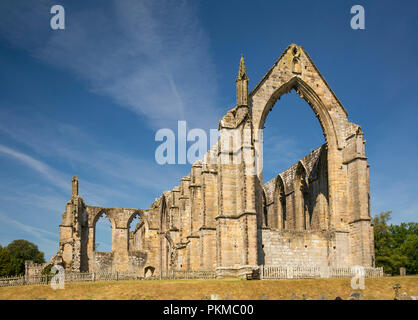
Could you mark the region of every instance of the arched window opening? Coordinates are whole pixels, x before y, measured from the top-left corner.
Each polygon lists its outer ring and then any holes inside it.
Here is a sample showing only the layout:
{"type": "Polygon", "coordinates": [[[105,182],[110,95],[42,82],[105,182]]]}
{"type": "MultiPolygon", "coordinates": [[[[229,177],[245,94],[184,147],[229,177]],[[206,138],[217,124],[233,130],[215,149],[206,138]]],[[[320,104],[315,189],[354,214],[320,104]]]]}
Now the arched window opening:
{"type": "Polygon", "coordinates": [[[292,166],[305,156],[325,143],[322,127],[311,108],[306,101],[299,97],[293,89],[291,92],[282,96],[273,107],[272,111],[267,116],[264,124],[263,137],[263,182],[265,183],[292,166]]]}
{"type": "Polygon", "coordinates": [[[167,205],[166,200],[167,199],[163,196],[161,200],[160,207],[160,232],[167,232],[170,228],[170,223],[167,205]]]}
{"type": "Polygon", "coordinates": [[[263,190],[263,216],[264,214],[263,221],[263,227],[267,227],[269,226],[268,211],[268,205],[265,193],[263,190]]]}
{"type": "Polygon", "coordinates": [[[327,168],[326,155],[322,156],[324,147],[326,152],[325,140],[322,127],[308,103],[293,90],[291,92],[282,96],[266,117],[263,133],[263,170],[262,177],[263,185],[276,178],[280,174],[281,178],[276,185],[274,199],[274,211],[272,218],[274,228],[303,230],[316,229],[325,223],[316,222],[312,229],[312,214],[318,211],[316,220],[321,219],[326,219],[326,214],[320,214],[327,205],[322,202],[315,202],[310,198],[317,198],[320,192],[327,198],[328,183],[319,178],[325,175],[327,181],[327,168]]]}
{"type": "Polygon", "coordinates": [[[296,168],[296,173],[294,181],[294,196],[295,208],[294,217],[295,225],[297,230],[307,230],[310,223],[307,218],[308,212],[307,207],[309,203],[308,194],[309,193],[307,181],[307,173],[305,167],[299,161],[296,168]]]}
{"type": "Polygon", "coordinates": [[[143,239],[145,235],[144,233],[143,222],[138,212],[130,221],[128,225],[128,250],[133,251],[135,251],[143,249],[143,239]]]}
{"type": "Polygon", "coordinates": [[[286,229],[287,222],[286,207],[286,202],[285,198],[286,198],[284,194],[283,193],[280,197],[280,203],[282,211],[281,210],[282,216],[282,223],[281,225],[282,229],[286,229]]]}
{"type": "Polygon", "coordinates": [[[105,216],[105,213],[103,212],[97,221],[95,225],[95,232],[94,247],[95,251],[102,252],[112,252],[112,226],[111,222],[109,218],[105,216]]]}
{"type": "Polygon", "coordinates": [[[282,178],[278,176],[277,175],[275,188],[273,196],[274,206],[273,219],[275,222],[273,226],[274,228],[285,229],[286,229],[286,195],[282,178]]]}

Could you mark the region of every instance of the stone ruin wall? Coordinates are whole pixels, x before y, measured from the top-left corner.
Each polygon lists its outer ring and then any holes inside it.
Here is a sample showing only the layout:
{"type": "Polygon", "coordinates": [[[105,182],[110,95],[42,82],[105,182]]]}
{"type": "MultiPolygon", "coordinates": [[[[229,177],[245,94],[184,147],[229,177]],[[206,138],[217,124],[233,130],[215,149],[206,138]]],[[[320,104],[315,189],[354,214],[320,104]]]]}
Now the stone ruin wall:
{"type": "Polygon", "coordinates": [[[334,252],[336,248],[336,241],[335,234],[326,230],[327,225],[328,199],[326,148],[326,144],[313,151],[286,170],[264,184],[265,204],[262,232],[260,240],[259,262],[266,265],[301,266],[321,266],[336,265],[334,252]],[[297,208],[298,201],[303,209],[297,208]]]}
{"type": "Polygon", "coordinates": [[[145,267],[153,267],[159,275],[171,270],[216,270],[218,277],[242,276],[263,264],[331,266],[374,265],[373,229],[370,216],[368,163],[365,154],[363,134],[359,126],[348,121],[346,111],[302,47],[291,44],[251,92],[248,91],[248,78],[242,57],[237,78],[237,105],[224,116],[219,123],[220,139],[207,153],[203,159],[193,164],[189,175],[182,178],[179,185],[164,193],[147,209],[106,208],[87,206],[79,195],[77,178],[73,179],[72,199],[67,203],[60,227],[59,251],[52,260],[75,272],[108,270],[117,271],[133,271],[143,274],[145,267]],[[257,156],[262,140],[254,133],[263,126],[269,112],[282,95],[294,89],[311,106],[323,129],[326,143],[268,182],[262,184],[262,172],[254,172],[260,163],[249,164],[242,160],[244,154],[257,156]],[[95,222],[103,214],[112,222],[112,253],[97,252],[94,247],[95,222]],[[238,133],[242,139],[239,145],[225,144],[231,133],[238,133]],[[129,224],[136,215],[141,220],[133,232],[129,233],[129,224]],[[243,161],[238,163],[223,161],[234,155],[243,161]]]}
{"type": "Polygon", "coordinates": [[[156,265],[158,242],[158,227],[155,223],[156,216],[153,207],[149,210],[87,206],[78,194],[78,180],[74,176],[73,183],[73,197],[66,205],[66,209],[62,217],[63,222],[60,226],[60,237],[59,252],[54,258],[66,268],[74,272],[104,272],[127,271],[135,272],[142,270],[149,265],[156,265]],[[98,220],[103,215],[111,221],[112,229],[112,252],[101,252],[96,250],[95,239],[95,226],[98,220]],[[134,241],[129,239],[129,224],[137,215],[142,220],[133,233],[143,235],[134,241]]]}
{"type": "Polygon", "coordinates": [[[46,267],[50,264],[48,263],[35,263],[34,261],[30,260],[26,260],[25,263],[25,278],[28,279],[34,277],[41,276],[44,269],[46,267]]]}

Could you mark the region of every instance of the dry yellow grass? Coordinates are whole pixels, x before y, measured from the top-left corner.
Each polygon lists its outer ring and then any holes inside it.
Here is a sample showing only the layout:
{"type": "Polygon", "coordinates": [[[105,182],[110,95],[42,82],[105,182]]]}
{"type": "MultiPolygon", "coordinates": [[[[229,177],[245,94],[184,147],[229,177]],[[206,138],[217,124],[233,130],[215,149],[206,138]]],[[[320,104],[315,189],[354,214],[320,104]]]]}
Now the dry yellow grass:
{"type": "MultiPolygon", "coordinates": [[[[350,285],[350,279],[346,279],[318,279],[250,281],[234,279],[212,280],[183,280],[139,281],[115,281],[87,283],[74,283],[66,284],[64,290],[54,290],[48,285],[42,285],[0,288],[0,299],[34,299],[38,298],[55,299],[141,299],[161,299],[165,300],[176,299],[201,299],[204,295],[219,294],[223,300],[225,298],[242,300],[246,299],[257,300],[263,295],[267,296],[269,300],[284,299],[289,299],[294,292],[298,297],[303,294],[316,300],[323,292],[329,300],[339,296],[346,299],[353,290],[350,285]]],[[[365,282],[365,290],[358,290],[365,298],[373,300],[394,299],[394,291],[391,287],[396,283],[401,283],[400,293],[406,291],[409,295],[418,296],[418,276],[408,276],[405,277],[367,278],[365,282]]]]}

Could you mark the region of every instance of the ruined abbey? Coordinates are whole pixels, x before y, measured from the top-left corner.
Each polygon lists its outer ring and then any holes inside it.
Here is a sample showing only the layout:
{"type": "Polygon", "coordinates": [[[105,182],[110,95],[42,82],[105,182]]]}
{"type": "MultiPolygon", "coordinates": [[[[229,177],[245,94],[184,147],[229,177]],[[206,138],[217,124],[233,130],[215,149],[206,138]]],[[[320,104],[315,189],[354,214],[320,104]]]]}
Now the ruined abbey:
{"type": "Polygon", "coordinates": [[[252,90],[248,90],[248,78],[243,58],[241,58],[236,84],[237,104],[219,122],[220,137],[218,143],[212,146],[203,159],[193,164],[189,175],[182,178],[178,186],[164,192],[146,209],[97,207],[87,205],[79,194],[77,176],[72,180],[72,198],[66,205],[59,228],[59,249],[53,260],[72,272],[119,271],[130,271],[144,274],[146,268],[151,268],[157,275],[172,270],[213,270],[218,277],[242,277],[261,265],[350,267],[356,265],[374,267],[374,249],[373,228],[370,215],[369,168],[365,151],[365,142],[361,128],[347,119],[347,112],[303,48],[292,43],[283,53],[252,90]],[[321,125],[326,142],[270,181],[263,181],[260,159],[263,138],[257,133],[262,129],[270,111],[282,96],[294,89],[311,107],[321,125]],[[98,252],[95,245],[95,224],[102,215],[112,222],[112,252],[98,252]],[[129,232],[129,225],[137,215],[140,220],[134,231],[129,232]],[[232,134],[240,136],[239,143],[228,143],[232,134]],[[255,159],[247,162],[245,157],[255,159]],[[240,161],[225,161],[233,158],[240,161]]]}

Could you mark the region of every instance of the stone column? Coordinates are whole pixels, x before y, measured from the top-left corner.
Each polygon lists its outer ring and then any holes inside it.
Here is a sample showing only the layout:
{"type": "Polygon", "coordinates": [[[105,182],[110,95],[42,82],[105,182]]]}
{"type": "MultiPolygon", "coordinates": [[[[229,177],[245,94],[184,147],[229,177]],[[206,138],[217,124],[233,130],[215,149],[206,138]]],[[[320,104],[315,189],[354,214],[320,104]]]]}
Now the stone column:
{"type": "Polygon", "coordinates": [[[365,150],[364,146],[365,142],[359,126],[356,133],[347,139],[347,144],[344,151],[344,163],[347,167],[348,181],[347,185],[348,193],[347,206],[349,215],[350,237],[350,256],[352,265],[360,265],[368,267],[373,265],[373,259],[374,253],[372,248],[374,240],[371,232],[372,224],[370,213],[370,205],[369,198],[370,196],[367,159],[365,155],[365,150]]]}

